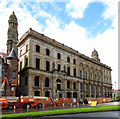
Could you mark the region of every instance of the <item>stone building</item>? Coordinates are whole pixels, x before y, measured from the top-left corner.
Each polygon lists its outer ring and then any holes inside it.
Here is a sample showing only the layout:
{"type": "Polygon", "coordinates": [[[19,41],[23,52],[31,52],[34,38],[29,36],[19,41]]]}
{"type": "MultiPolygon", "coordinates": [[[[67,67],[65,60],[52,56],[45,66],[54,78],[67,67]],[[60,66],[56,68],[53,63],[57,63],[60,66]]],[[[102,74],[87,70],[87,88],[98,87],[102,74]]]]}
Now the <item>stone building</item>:
{"type": "Polygon", "coordinates": [[[8,22],[9,24],[7,35],[8,39],[7,37],[7,53],[5,53],[1,52],[0,54],[1,60],[0,64],[2,68],[1,67],[1,71],[2,69],[0,82],[1,86],[2,96],[15,96],[16,94],[16,90],[18,79],[18,49],[16,45],[17,45],[18,41],[18,29],[17,31],[18,24],[16,16],[14,12],[10,15],[8,22]],[[8,82],[6,86],[6,84],[5,80],[6,81],[8,82]]]}
{"type": "Polygon", "coordinates": [[[26,95],[33,96],[45,96],[49,97],[50,96],[54,98],[59,98],[63,97],[68,98],[76,98],[97,97],[111,97],[112,95],[111,69],[112,68],[100,62],[99,56],[97,51],[95,49],[92,53],[92,58],[90,58],[69,47],[54,40],[42,34],[35,31],[30,28],[26,33],[22,36],[17,45],[19,48],[19,66],[18,70],[19,74],[19,91],[21,95],[26,96],[26,95]]]}

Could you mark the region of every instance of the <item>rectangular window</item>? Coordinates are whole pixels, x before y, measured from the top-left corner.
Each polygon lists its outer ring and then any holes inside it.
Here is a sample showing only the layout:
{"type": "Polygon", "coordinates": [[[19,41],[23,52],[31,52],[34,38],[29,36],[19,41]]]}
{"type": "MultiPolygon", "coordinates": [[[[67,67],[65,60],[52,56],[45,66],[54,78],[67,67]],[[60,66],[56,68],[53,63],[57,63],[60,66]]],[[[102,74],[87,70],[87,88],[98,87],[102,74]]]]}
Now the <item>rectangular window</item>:
{"type": "Polygon", "coordinates": [[[46,55],[49,56],[50,56],[50,50],[48,49],[46,49],[46,55]]]}
{"type": "Polygon", "coordinates": [[[61,90],[61,85],[59,84],[57,84],[57,90],[61,90]]]}
{"type": "Polygon", "coordinates": [[[70,75],[70,67],[67,67],[67,75],[70,75]]]}
{"type": "Polygon", "coordinates": [[[80,78],[82,78],[82,71],[80,71],[80,78]]]}
{"type": "Polygon", "coordinates": [[[38,45],[36,45],[36,52],[40,52],[40,46],[38,45]]]}
{"type": "Polygon", "coordinates": [[[27,85],[27,79],[28,79],[26,75],[25,80],[25,85],[27,85]]]}
{"type": "Polygon", "coordinates": [[[40,59],[36,58],[36,69],[40,69],[40,59]]]}
{"type": "Polygon", "coordinates": [[[73,89],[76,89],[76,82],[74,82],[73,85],[73,89]]]}
{"type": "Polygon", "coordinates": [[[87,74],[86,72],[85,77],[87,80],[87,74]]]}
{"type": "Polygon", "coordinates": [[[28,43],[26,46],[26,53],[28,50],[28,43]]]}
{"type": "Polygon", "coordinates": [[[61,59],[61,55],[62,54],[58,53],[58,59],[61,59]]]}
{"type": "Polygon", "coordinates": [[[61,65],[59,63],[58,65],[58,71],[62,70],[61,69],[61,65]]]}
{"type": "Polygon", "coordinates": [[[50,92],[49,91],[45,91],[45,97],[50,97],[50,92]]]}
{"type": "Polygon", "coordinates": [[[28,66],[28,58],[26,58],[25,62],[25,66],[28,66]]]}
{"type": "Polygon", "coordinates": [[[22,69],[22,60],[20,63],[20,72],[22,69]]]}
{"type": "Polygon", "coordinates": [[[76,69],[74,69],[74,77],[76,77],[76,69]]]}
{"type": "Polygon", "coordinates": [[[40,91],[35,91],[34,94],[34,96],[40,96],[40,91]]]}
{"type": "Polygon", "coordinates": [[[50,71],[50,62],[48,61],[46,61],[46,71],[50,71]]]}

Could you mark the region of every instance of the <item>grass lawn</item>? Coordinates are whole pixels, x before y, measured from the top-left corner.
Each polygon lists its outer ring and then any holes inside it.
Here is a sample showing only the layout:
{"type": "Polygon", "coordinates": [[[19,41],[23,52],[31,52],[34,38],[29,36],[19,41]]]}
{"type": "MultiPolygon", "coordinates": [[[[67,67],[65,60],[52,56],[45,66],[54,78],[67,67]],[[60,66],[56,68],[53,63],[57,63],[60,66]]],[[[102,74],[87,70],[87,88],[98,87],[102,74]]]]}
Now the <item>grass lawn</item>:
{"type": "Polygon", "coordinates": [[[82,108],[77,108],[63,109],[50,110],[46,111],[31,112],[20,113],[12,114],[6,114],[0,115],[0,117],[5,118],[21,117],[36,116],[51,115],[58,114],[62,114],[73,113],[88,112],[102,111],[113,110],[120,110],[120,105],[109,105],[107,106],[90,107],[82,108]]]}

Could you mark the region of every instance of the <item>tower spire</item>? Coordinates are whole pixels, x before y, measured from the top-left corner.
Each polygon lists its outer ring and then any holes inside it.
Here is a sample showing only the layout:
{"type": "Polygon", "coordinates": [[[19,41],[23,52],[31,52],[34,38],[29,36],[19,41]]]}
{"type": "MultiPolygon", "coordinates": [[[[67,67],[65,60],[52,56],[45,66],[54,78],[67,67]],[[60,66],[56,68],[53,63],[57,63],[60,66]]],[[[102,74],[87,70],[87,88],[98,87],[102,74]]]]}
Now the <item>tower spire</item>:
{"type": "Polygon", "coordinates": [[[8,35],[7,42],[7,52],[9,55],[12,49],[13,47],[18,58],[18,49],[16,45],[17,45],[18,39],[18,32],[17,28],[18,30],[18,25],[17,18],[14,12],[13,10],[13,12],[10,16],[8,21],[9,27],[8,25],[8,30],[7,37],[8,35]]]}

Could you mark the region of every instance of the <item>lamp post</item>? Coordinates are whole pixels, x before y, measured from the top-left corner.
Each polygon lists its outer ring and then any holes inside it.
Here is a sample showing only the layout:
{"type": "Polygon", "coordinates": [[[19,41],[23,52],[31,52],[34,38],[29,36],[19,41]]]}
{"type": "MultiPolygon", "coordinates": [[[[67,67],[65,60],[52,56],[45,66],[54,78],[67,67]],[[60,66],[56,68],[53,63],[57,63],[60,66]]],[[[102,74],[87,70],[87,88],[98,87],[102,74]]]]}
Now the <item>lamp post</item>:
{"type": "MultiPolygon", "coordinates": [[[[64,64],[64,70],[61,71],[57,69],[55,69],[55,63],[53,61],[52,66],[52,72],[51,70],[52,75],[51,88],[51,95],[53,99],[53,78],[54,72],[59,72],[63,77],[64,75],[64,79],[67,73],[66,72],[66,68],[64,64]]],[[[64,87],[64,99],[65,97],[65,85],[64,87]]],[[[56,95],[57,97],[57,92],[58,92],[56,88],[55,93],[56,91],[56,95]]],[[[64,85],[65,83],[65,78],[64,80],[64,85]]]]}

